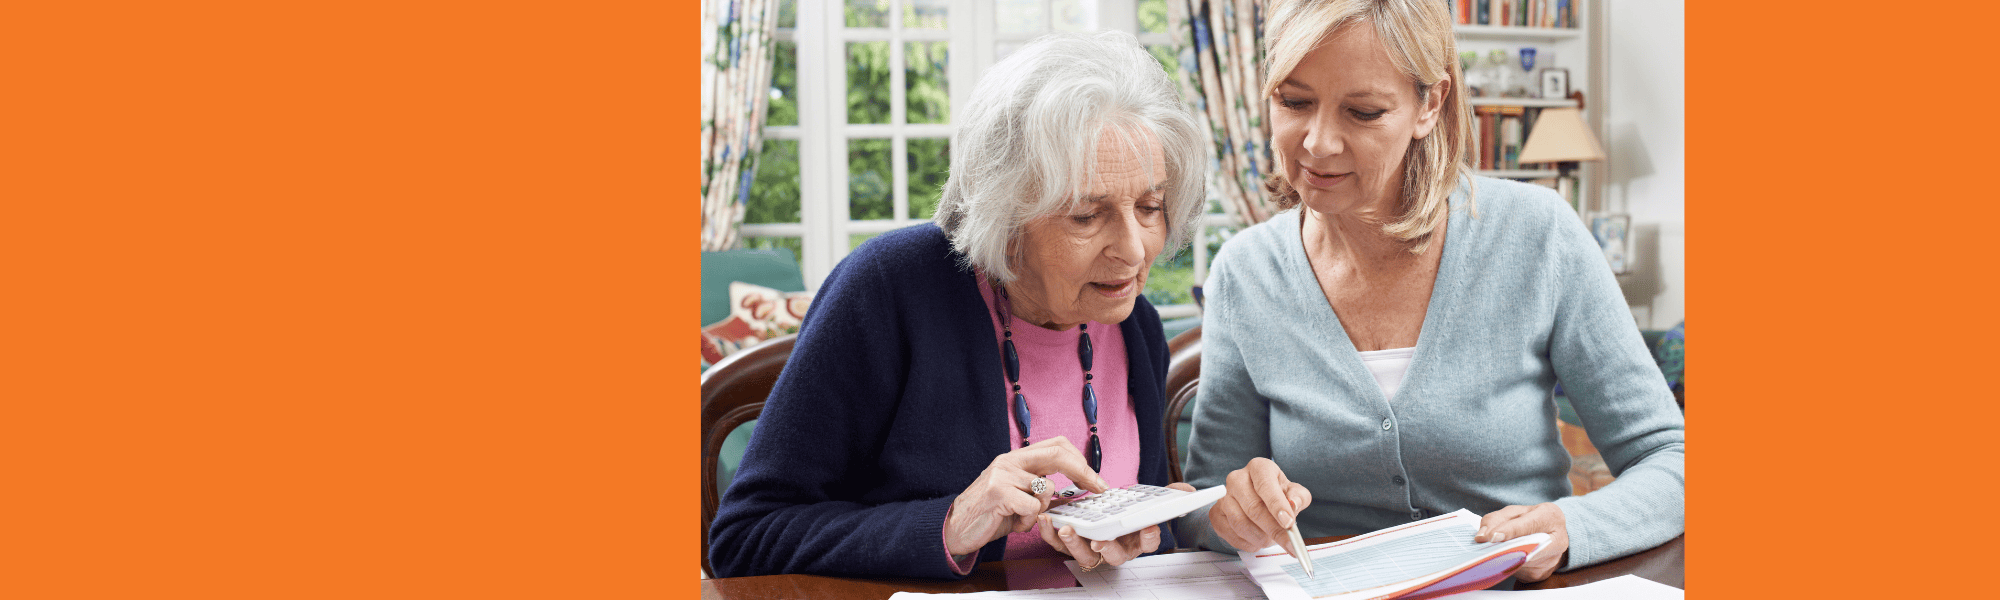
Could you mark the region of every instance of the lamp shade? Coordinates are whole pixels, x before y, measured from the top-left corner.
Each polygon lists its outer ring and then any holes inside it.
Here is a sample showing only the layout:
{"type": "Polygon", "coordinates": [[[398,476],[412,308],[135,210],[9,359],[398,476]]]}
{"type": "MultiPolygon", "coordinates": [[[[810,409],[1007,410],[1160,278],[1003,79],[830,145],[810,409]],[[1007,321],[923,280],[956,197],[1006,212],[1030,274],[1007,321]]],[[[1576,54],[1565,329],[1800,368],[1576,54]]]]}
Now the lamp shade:
{"type": "Polygon", "coordinates": [[[1517,160],[1522,163],[1535,163],[1581,161],[1596,161],[1605,159],[1603,149],[1582,119],[1580,108],[1549,108],[1543,110],[1535,121],[1531,132],[1517,160]]]}

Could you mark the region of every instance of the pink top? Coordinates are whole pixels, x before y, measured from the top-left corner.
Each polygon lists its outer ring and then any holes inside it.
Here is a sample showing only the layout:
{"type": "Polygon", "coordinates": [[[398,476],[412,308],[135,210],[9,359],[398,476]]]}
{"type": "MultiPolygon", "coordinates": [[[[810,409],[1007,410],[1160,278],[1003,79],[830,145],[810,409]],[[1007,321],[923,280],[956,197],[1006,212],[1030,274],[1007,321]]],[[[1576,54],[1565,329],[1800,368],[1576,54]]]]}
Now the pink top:
{"type": "MultiPolygon", "coordinates": [[[[1049,330],[1015,317],[1010,323],[1021,365],[1021,392],[1026,395],[1031,416],[1030,444],[1063,435],[1081,452],[1087,453],[1089,425],[1082,407],[1083,372],[1076,347],[1083,328],[1075,327],[1063,331],[1049,330]]],[[[1100,475],[1112,488],[1136,484],[1140,459],[1138,423],[1127,388],[1128,358],[1119,324],[1087,323],[1093,346],[1092,384],[1099,400],[1098,431],[1103,456],[1100,475]]],[[[1007,536],[1006,558],[1067,558],[1043,541],[1038,525],[1032,530],[1007,536]]],[[[979,287],[992,319],[995,342],[1006,339],[995,306],[993,287],[983,283],[979,287]]],[[[1012,419],[1011,386],[1006,388],[1009,448],[1020,448],[1020,434],[1012,419]]],[[[1072,483],[1062,474],[1050,474],[1053,489],[1060,490],[1072,483]]],[[[1000,347],[995,345],[995,368],[1002,371],[1001,382],[1006,385],[1000,347]]],[[[982,272],[979,281],[987,281],[982,272]]]]}

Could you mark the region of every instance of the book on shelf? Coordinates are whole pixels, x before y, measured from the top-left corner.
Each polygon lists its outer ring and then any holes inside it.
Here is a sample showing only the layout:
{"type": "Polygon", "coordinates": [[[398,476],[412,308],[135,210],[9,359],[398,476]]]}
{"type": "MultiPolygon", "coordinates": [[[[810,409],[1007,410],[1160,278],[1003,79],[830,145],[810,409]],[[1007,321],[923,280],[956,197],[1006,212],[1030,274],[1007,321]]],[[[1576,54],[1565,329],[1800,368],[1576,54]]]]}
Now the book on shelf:
{"type": "Polygon", "coordinates": [[[1478,161],[1477,168],[1481,170],[1491,170],[1495,169],[1492,150],[1493,144],[1493,122],[1498,106],[1476,106],[1475,111],[1476,124],[1478,131],[1478,161]]]}
{"type": "Polygon", "coordinates": [[[1456,23],[1462,25],[1482,25],[1516,27],[1561,28],[1575,28],[1573,0],[1455,0],[1453,3],[1456,23]]]}
{"type": "Polygon", "coordinates": [[[1474,123],[1478,137],[1476,141],[1478,152],[1477,169],[1484,171],[1529,170],[1547,170],[1553,168],[1549,163],[1522,163],[1517,159],[1541,112],[1540,108],[1506,105],[1483,105],[1474,107],[1474,123]]]}
{"type": "Polygon", "coordinates": [[[1505,110],[1501,113],[1500,136],[1500,145],[1497,156],[1501,158],[1504,169],[1515,169],[1519,167],[1518,158],[1524,138],[1524,129],[1522,125],[1522,117],[1518,107],[1504,107],[1516,110],[1510,112],[1505,110]]]}

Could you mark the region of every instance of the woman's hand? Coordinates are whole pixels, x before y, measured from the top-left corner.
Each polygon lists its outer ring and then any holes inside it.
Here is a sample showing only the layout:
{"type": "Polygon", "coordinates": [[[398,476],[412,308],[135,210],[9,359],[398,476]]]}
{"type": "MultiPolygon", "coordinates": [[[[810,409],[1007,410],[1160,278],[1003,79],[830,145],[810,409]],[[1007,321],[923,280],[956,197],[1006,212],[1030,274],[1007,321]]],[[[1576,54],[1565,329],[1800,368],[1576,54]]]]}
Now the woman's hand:
{"type": "Polygon", "coordinates": [[[1108,491],[1108,486],[1089,466],[1082,454],[1064,437],[1059,436],[998,456],[954,502],[944,528],[947,550],[954,556],[972,553],[986,544],[1011,532],[1026,532],[1036,524],[1038,515],[1048,508],[1054,488],[1037,495],[1030,491],[1032,480],[1053,473],[1062,473],[1078,486],[1094,493],[1108,491]]]}
{"type": "Polygon", "coordinates": [[[1561,510],[1555,503],[1541,503],[1531,507],[1511,505],[1483,516],[1479,530],[1474,537],[1475,542],[1500,542],[1535,533],[1548,533],[1552,538],[1550,544],[1515,573],[1517,580],[1525,582],[1540,581],[1549,577],[1562,563],[1568,548],[1565,519],[1561,510]]]}
{"type": "MultiPolygon", "coordinates": [[[[1072,526],[1062,526],[1059,532],[1048,515],[1041,515],[1041,538],[1056,550],[1072,557],[1086,570],[1105,564],[1116,566],[1138,556],[1158,550],[1161,539],[1160,528],[1156,525],[1120,537],[1111,541],[1090,540],[1077,534],[1072,526]]],[[[1171,483],[1165,487],[1193,493],[1196,489],[1186,483],[1171,483]]]]}
{"type": "MultiPolygon", "coordinates": [[[[1226,494],[1209,512],[1210,527],[1226,542],[1239,550],[1252,551],[1273,545],[1287,538],[1286,530],[1294,524],[1297,514],[1311,504],[1311,493],[1302,485],[1290,481],[1276,464],[1267,458],[1259,457],[1251,460],[1245,468],[1231,472],[1226,479],[1226,494]]],[[[1295,550],[1286,546],[1285,551],[1289,554],[1295,550]]]]}

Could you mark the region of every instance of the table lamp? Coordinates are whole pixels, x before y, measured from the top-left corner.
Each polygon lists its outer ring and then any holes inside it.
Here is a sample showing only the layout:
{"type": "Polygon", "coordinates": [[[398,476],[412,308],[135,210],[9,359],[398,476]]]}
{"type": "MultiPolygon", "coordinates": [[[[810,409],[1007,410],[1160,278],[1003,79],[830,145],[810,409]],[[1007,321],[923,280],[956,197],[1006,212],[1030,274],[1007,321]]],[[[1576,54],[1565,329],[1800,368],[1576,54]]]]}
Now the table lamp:
{"type": "Polygon", "coordinates": [[[1579,161],[1599,161],[1605,158],[1603,149],[1581,117],[1581,108],[1544,108],[1535,122],[1527,140],[1517,159],[1521,163],[1556,163],[1559,173],[1558,190],[1573,206],[1577,206],[1576,184],[1572,175],[1579,161]]]}

